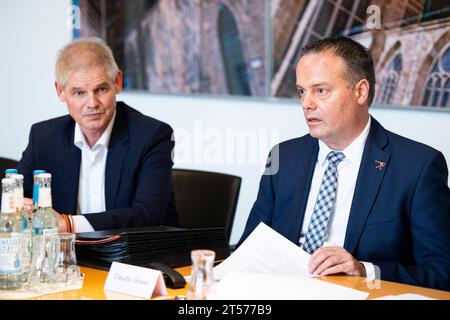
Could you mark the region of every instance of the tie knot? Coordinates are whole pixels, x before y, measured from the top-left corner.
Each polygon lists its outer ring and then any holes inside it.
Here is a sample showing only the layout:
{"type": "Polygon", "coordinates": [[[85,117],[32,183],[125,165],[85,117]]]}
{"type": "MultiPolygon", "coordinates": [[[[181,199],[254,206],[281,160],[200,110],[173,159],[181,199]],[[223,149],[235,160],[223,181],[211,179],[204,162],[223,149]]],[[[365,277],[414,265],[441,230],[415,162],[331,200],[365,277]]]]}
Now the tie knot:
{"type": "Polygon", "coordinates": [[[345,156],[342,152],[336,151],[332,151],[327,155],[327,159],[330,165],[332,165],[337,166],[345,157],[345,156]]]}

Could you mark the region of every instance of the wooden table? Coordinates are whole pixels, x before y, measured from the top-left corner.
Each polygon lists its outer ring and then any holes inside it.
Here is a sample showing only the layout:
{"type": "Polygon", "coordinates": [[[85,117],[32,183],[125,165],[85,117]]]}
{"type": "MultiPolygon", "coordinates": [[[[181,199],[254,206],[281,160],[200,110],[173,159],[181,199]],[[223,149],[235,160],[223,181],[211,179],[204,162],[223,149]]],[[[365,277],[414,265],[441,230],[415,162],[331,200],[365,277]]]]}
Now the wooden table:
{"type": "MultiPolygon", "coordinates": [[[[450,300],[450,292],[412,286],[392,282],[384,281],[379,281],[379,288],[369,289],[365,279],[361,277],[343,276],[330,276],[326,277],[321,277],[318,279],[370,293],[368,299],[372,299],[388,295],[396,295],[408,293],[419,294],[433,298],[450,300]]],[[[108,272],[89,268],[81,267],[81,271],[85,274],[84,284],[82,289],[63,292],[55,294],[47,295],[35,298],[41,300],[105,300],[109,298],[103,289],[108,272]]],[[[169,296],[186,295],[188,285],[185,288],[173,290],[174,289],[168,289],[169,296]]],[[[191,266],[175,269],[185,276],[190,274],[191,266]]],[[[165,297],[158,297],[162,299],[165,297]]]]}

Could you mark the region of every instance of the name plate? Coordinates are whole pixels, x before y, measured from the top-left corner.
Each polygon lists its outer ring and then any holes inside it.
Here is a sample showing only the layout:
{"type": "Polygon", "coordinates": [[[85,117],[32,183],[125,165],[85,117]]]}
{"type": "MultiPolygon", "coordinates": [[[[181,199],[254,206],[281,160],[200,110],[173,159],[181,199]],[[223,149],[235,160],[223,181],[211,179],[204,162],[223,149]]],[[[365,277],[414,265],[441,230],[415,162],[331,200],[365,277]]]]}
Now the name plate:
{"type": "Polygon", "coordinates": [[[148,299],[155,295],[167,295],[167,291],[161,271],[157,270],[125,264],[117,262],[113,262],[110,269],[103,289],[137,297],[148,299]]]}

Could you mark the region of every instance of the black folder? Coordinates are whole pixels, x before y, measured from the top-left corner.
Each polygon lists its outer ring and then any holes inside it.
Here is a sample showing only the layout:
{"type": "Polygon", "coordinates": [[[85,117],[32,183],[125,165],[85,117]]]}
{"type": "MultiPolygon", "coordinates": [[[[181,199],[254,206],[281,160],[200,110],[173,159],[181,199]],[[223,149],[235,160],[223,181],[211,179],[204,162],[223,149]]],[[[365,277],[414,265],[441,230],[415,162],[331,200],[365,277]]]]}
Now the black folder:
{"type": "Polygon", "coordinates": [[[208,249],[216,252],[216,260],[222,260],[228,257],[230,253],[224,228],[211,228],[185,229],[163,226],[154,226],[150,227],[112,230],[83,233],[77,233],[76,248],[77,261],[79,265],[105,270],[110,268],[111,263],[115,261],[140,266],[147,267],[149,263],[158,262],[166,264],[174,268],[191,265],[190,251],[197,249],[208,249]]]}

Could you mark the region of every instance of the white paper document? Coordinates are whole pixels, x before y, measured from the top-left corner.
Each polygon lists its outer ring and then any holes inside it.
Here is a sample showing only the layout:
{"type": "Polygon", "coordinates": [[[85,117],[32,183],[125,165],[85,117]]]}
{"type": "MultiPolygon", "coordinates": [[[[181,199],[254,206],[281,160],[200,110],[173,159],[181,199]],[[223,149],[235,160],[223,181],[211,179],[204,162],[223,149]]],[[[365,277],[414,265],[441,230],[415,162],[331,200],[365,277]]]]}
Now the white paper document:
{"type": "Polygon", "coordinates": [[[236,272],[259,273],[292,275],[297,274],[304,275],[308,275],[308,264],[311,256],[306,252],[274,230],[261,222],[236,251],[214,269],[214,276],[216,280],[221,279],[227,272],[236,272]]]}
{"type": "Polygon", "coordinates": [[[257,300],[268,299],[281,299],[285,300],[292,299],[298,300],[307,299],[331,299],[335,300],[348,299],[355,300],[366,299],[370,293],[364,292],[338,285],[315,279],[308,273],[308,267],[310,255],[299,247],[263,223],[260,223],[236,251],[214,269],[214,277],[221,280],[216,286],[215,291],[208,299],[233,299],[253,299],[257,300]]]}
{"type": "Polygon", "coordinates": [[[222,280],[216,285],[214,293],[207,298],[211,300],[312,300],[362,300],[368,298],[368,293],[337,285],[309,277],[298,275],[293,276],[285,275],[262,274],[248,273],[231,273],[226,274],[222,280]]]}

